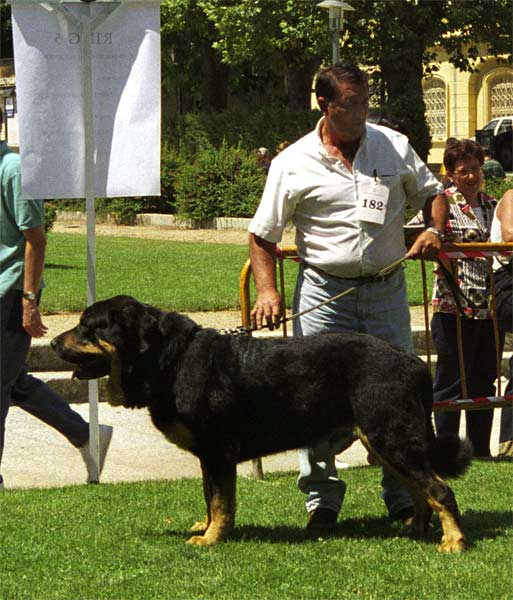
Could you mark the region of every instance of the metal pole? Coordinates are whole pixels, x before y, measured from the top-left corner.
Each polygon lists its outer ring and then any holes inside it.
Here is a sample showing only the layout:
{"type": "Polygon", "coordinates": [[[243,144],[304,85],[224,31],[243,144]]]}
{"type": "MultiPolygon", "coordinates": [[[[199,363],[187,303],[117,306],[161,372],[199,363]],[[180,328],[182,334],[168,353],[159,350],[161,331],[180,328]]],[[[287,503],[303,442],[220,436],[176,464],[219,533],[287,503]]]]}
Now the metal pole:
{"type": "Polygon", "coordinates": [[[340,58],[340,46],[339,42],[340,38],[340,33],[337,27],[332,33],[332,54],[333,64],[339,62],[340,58]]]}
{"type": "MultiPolygon", "coordinates": [[[[92,32],[91,13],[91,7],[88,5],[89,18],[81,21],[80,31],[81,41],[84,127],[85,179],[85,190],[87,225],[87,306],[93,304],[96,299],[96,243],[95,220],[94,169],[94,138],[92,72],[91,39],[92,32]]],[[[99,430],[98,401],[98,380],[89,380],[88,385],[89,415],[89,436],[90,450],[94,465],[94,473],[91,481],[99,482],[100,470],[99,430]]]]}

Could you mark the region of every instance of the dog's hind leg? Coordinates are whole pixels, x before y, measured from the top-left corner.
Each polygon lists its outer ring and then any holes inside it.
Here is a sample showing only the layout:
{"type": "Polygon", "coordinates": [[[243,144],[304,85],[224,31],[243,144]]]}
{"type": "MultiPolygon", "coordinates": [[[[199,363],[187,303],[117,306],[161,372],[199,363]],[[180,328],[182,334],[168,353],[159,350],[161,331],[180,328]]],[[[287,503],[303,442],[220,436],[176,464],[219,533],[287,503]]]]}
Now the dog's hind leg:
{"type": "Polygon", "coordinates": [[[205,496],[207,501],[207,515],[208,525],[203,535],[192,536],[188,541],[189,544],[198,545],[211,545],[226,538],[232,530],[234,525],[236,501],[235,497],[236,489],[236,463],[221,460],[217,462],[209,460],[208,464],[202,461],[205,496]]]}
{"type": "Polygon", "coordinates": [[[465,542],[464,535],[461,529],[461,518],[454,494],[451,488],[438,475],[433,474],[426,488],[428,505],[437,513],[442,525],[443,531],[443,536],[440,544],[438,548],[440,552],[460,552],[465,549],[465,542]]]}
{"type": "MultiPolygon", "coordinates": [[[[464,535],[460,527],[461,519],[454,494],[449,486],[436,474],[417,461],[414,467],[406,462],[396,464],[388,459],[389,453],[385,448],[381,448],[379,443],[371,441],[360,429],[356,427],[356,433],[368,451],[399,480],[405,485],[411,495],[415,508],[415,512],[411,525],[412,531],[419,532],[426,531],[433,509],[437,514],[442,524],[443,532],[442,541],[438,548],[440,552],[459,552],[465,549],[464,535]]],[[[403,441],[408,445],[408,440],[403,441]]]]}

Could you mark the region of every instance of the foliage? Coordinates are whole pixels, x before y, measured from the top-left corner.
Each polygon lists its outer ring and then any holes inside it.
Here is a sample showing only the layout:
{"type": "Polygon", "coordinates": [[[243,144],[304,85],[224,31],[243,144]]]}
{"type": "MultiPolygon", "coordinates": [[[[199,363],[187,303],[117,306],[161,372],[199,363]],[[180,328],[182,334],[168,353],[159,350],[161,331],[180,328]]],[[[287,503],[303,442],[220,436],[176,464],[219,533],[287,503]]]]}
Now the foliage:
{"type": "Polygon", "coordinates": [[[387,0],[355,0],[351,4],[355,9],[354,17],[347,20],[347,34],[344,39],[342,52],[344,56],[366,65],[371,69],[372,79],[380,97],[380,103],[388,107],[390,112],[404,121],[412,136],[411,141],[421,158],[426,159],[430,144],[429,135],[424,115],[425,111],[421,81],[424,74],[432,70],[428,64],[436,57],[429,50],[436,45],[447,51],[449,60],[459,69],[471,70],[477,66],[477,58],[488,55],[511,55],[511,6],[509,0],[476,0],[469,2],[462,0],[405,0],[401,2],[391,2],[387,0]]]}
{"type": "Polygon", "coordinates": [[[433,527],[423,536],[408,535],[400,525],[388,522],[379,492],[381,470],[377,467],[351,468],[342,473],[348,487],[342,515],[333,536],[308,541],[304,531],[305,515],[303,498],[296,488],[296,473],[268,473],[264,481],[238,476],[238,512],[234,531],[228,540],[208,549],[186,545],[190,525],[205,514],[202,487],[200,479],[72,486],[59,489],[3,490],[1,536],[9,541],[2,550],[2,576],[0,580],[0,597],[7,599],[84,600],[200,599],[281,600],[391,600],[404,599],[427,600],[505,600],[511,597],[511,553],[512,537],[511,504],[512,463],[475,461],[466,477],[451,482],[462,512],[462,527],[468,536],[469,550],[462,555],[440,555],[435,549],[441,535],[438,519],[432,518],[433,527]]]}
{"type": "Polygon", "coordinates": [[[176,178],[176,198],[179,214],[188,219],[199,220],[208,219],[220,216],[249,217],[254,214],[262,193],[265,182],[265,173],[258,164],[255,155],[239,147],[230,147],[224,141],[219,149],[208,145],[198,151],[193,162],[182,164],[176,178]]]}
{"type": "Polygon", "coordinates": [[[195,112],[178,117],[168,135],[169,143],[177,149],[181,157],[191,161],[198,151],[209,144],[219,148],[224,142],[231,146],[239,146],[251,152],[261,146],[268,147],[273,154],[279,144],[284,141],[294,142],[313,128],[322,114],[318,111],[293,111],[281,105],[266,105],[253,110],[245,109],[233,109],[217,113],[195,112]]]}
{"type": "Polygon", "coordinates": [[[45,202],[44,206],[45,218],[44,216],[45,222],[44,221],[45,229],[45,233],[48,233],[52,229],[56,219],[57,219],[57,210],[54,203],[50,202],[45,202]]]}
{"type": "Polygon", "coordinates": [[[295,108],[307,109],[310,105],[310,88],[313,77],[321,62],[321,56],[326,53],[329,46],[326,30],[326,18],[325,11],[319,8],[315,1],[298,2],[294,0],[240,0],[228,3],[215,0],[199,0],[201,5],[209,19],[214,23],[218,35],[213,47],[220,50],[224,61],[232,65],[241,65],[249,61],[256,72],[262,74],[272,72],[283,76],[283,93],[288,105],[295,108]]]}
{"type": "Polygon", "coordinates": [[[488,179],[486,182],[486,193],[491,196],[499,200],[500,200],[503,194],[509,189],[513,189],[513,177],[508,177],[504,179],[488,179]]]}

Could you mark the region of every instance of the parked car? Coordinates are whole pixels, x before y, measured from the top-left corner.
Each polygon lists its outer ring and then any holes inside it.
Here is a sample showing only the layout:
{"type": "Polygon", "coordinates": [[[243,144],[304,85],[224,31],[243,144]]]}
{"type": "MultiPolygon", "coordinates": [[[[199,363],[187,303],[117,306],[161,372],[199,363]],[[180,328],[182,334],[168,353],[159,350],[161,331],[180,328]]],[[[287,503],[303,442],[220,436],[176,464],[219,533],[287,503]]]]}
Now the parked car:
{"type": "Polygon", "coordinates": [[[476,130],[475,135],[475,140],[485,148],[490,150],[495,158],[500,162],[505,170],[509,171],[513,170],[513,162],[512,158],[513,152],[513,116],[506,116],[493,119],[481,130],[476,130]]]}

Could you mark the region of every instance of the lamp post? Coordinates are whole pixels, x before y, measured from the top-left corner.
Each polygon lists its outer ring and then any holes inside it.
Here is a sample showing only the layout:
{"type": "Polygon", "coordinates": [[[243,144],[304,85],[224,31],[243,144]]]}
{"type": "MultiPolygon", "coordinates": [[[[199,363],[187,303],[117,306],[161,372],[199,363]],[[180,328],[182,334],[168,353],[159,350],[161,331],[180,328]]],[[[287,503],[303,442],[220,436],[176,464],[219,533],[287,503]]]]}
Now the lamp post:
{"type": "Polygon", "coordinates": [[[329,11],[329,22],[330,30],[332,33],[332,59],[333,63],[339,62],[340,58],[339,39],[340,41],[340,32],[343,28],[344,11],[353,11],[355,9],[347,3],[341,0],[324,0],[316,5],[329,11]]]}

